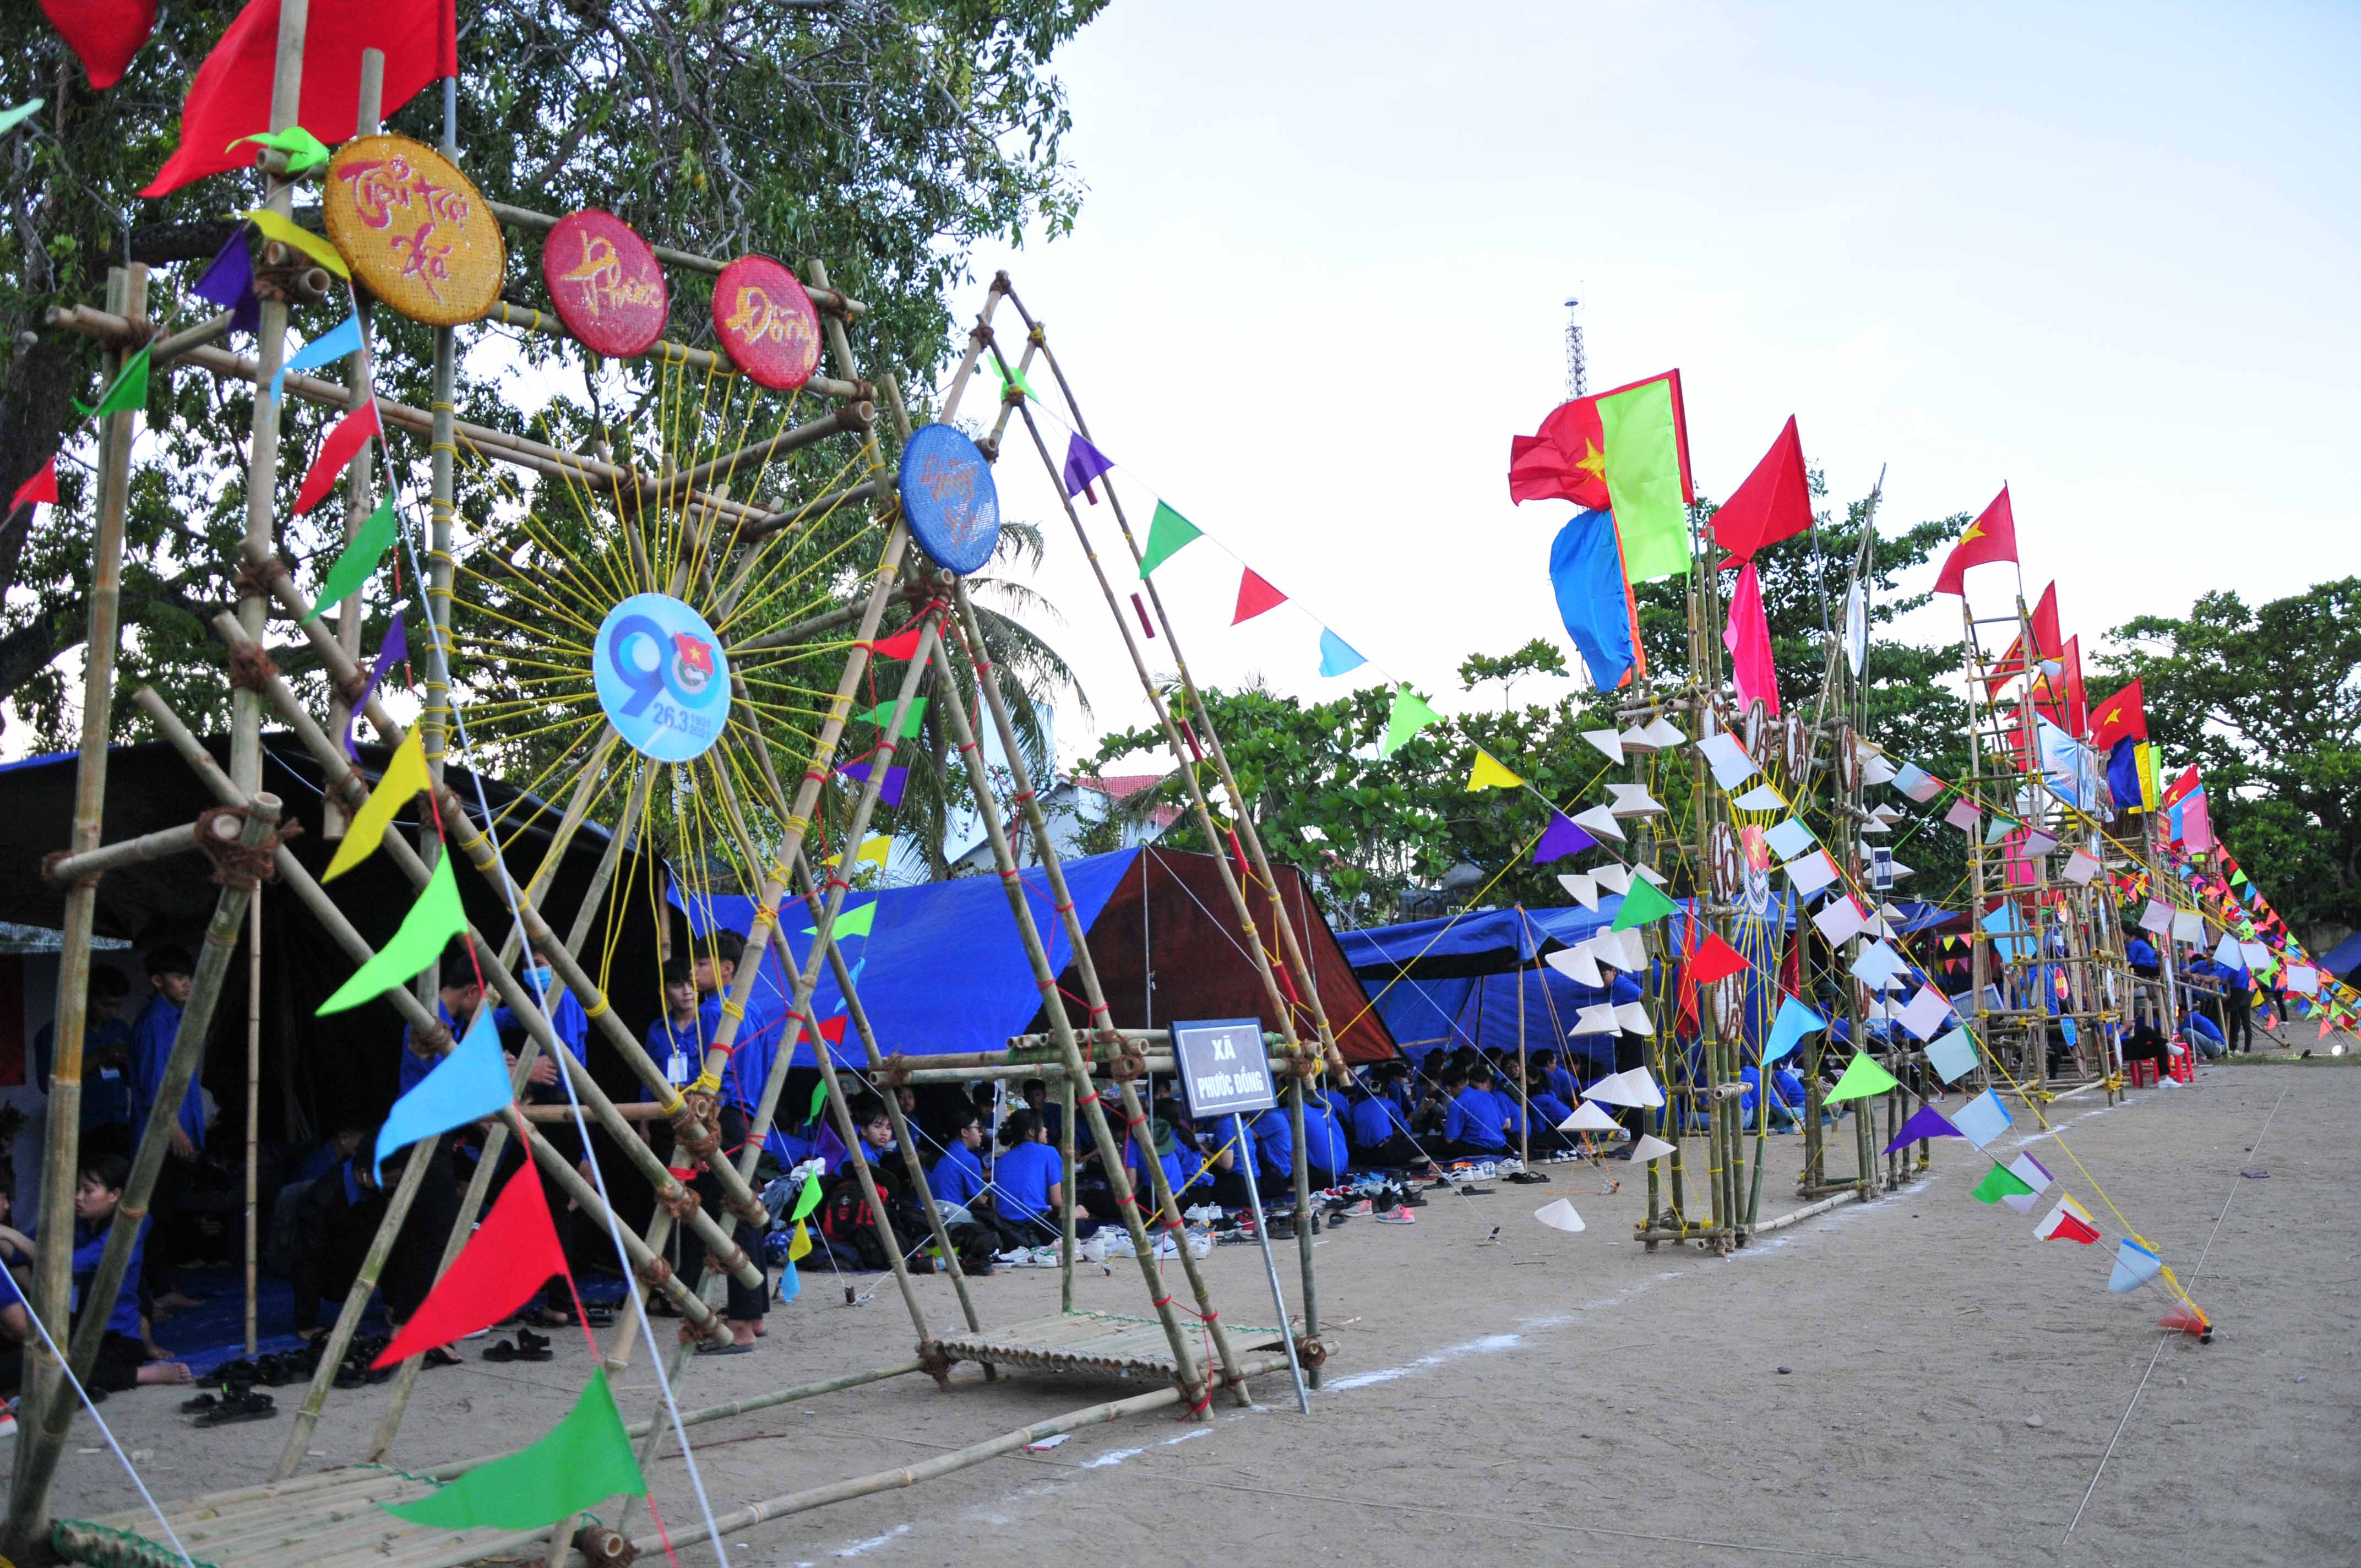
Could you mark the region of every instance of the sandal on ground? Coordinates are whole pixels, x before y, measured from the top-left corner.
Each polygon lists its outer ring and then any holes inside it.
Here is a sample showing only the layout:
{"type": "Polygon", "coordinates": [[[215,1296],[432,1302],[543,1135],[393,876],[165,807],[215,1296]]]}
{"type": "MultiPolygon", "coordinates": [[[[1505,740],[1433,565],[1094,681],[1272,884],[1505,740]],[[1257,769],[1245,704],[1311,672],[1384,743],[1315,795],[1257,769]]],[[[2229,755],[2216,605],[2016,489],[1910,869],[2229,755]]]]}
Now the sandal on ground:
{"type": "Polygon", "coordinates": [[[423,1366],[433,1368],[455,1366],[463,1365],[462,1358],[446,1346],[434,1346],[425,1353],[422,1358],[423,1366]]]}
{"type": "Polygon", "coordinates": [[[1546,1184],[1550,1179],[1547,1175],[1528,1170],[1510,1173],[1504,1179],[1510,1182],[1521,1185],[1533,1184],[1546,1184]]]}
{"type": "Polygon", "coordinates": [[[538,1351],[550,1351],[553,1341],[547,1336],[537,1334],[527,1329],[519,1328],[513,1336],[519,1351],[528,1354],[538,1351]]]}
{"type": "Polygon", "coordinates": [[[271,1418],[276,1414],[275,1400],[269,1396],[250,1390],[241,1395],[234,1393],[225,1396],[218,1405],[197,1416],[192,1424],[198,1427],[211,1427],[271,1418]]]}
{"type": "Polygon", "coordinates": [[[712,1356],[751,1354],[753,1347],[750,1344],[732,1343],[728,1345],[717,1345],[708,1343],[699,1344],[697,1354],[700,1356],[712,1356]]]}
{"type": "Polygon", "coordinates": [[[518,1362],[546,1362],[554,1359],[554,1352],[546,1348],[526,1347],[504,1341],[493,1344],[482,1353],[482,1358],[487,1361],[500,1364],[518,1362]]]}

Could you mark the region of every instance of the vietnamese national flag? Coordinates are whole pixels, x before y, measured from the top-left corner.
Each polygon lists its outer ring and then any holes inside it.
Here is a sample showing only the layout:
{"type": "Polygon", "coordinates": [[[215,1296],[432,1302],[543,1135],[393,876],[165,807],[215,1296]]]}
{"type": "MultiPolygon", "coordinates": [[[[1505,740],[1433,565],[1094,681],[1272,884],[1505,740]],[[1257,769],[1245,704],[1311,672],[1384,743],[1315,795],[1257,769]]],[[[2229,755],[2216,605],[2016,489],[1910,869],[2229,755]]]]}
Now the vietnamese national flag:
{"type": "MultiPolygon", "coordinates": [[[[2031,617],[2034,648],[2029,663],[2034,666],[2057,654],[2061,643],[2055,581],[2046,587],[2031,617]]],[[[1995,686],[2028,669],[2024,636],[2021,630],[2000,659],[1985,675],[1989,684],[1995,686]]]]}
{"type": "Polygon", "coordinates": [[[1938,593],[1963,597],[1964,571],[1972,565],[1998,562],[2018,561],[2013,515],[2008,489],[2005,483],[1993,501],[1971,524],[1944,562],[1933,588],[1938,593]]]}
{"type": "Polygon", "coordinates": [[[537,1172],[529,1160],[509,1181],[464,1248],[372,1365],[384,1368],[495,1323],[531,1298],[551,1276],[568,1272],[537,1172]]]}
{"type": "Polygon", "coordinates": [[[2134,679],[2124,688],[2103,701],[2092,711],[2088,738],[2094,749],[2111,752],[2117,743],[2127,740],[2140,740],[2148,739],[2140,680],[2134,679]]]}
{"type": "Polygon", "coordinates": [[[1747,477],[1715,511],[1710,525],[1716,543],[1731,554],[1720,564],[1723,570],[1748,561],[1762,549],[1807,530],[1813,523],[1808,481],[1795,419],[1792,415],[1770,450],[1747,477]]]}
{"type": "MultiPolygon", "coordinates": [[[[432,81],[457,74],[454,0],[312,0],[306,23],[298,123],[329,146],[349,140],[357,130],[362,51],[372,47],[384,51],[383,115],[390,116],[432,81]]],[[[280,0],[250,0],[199,67],[183,105],[181,146],[140,194],[159,197],[206,175],[253,167],[255,148],[232,145],[246,137],[268,133],[280,16],[280,0]]]]}
{"type": "Polygon", "coordinates": [[[40,0],[48,18],[84,66],[92,88],[104,91],[119,81],[135,55],[153,33],[157,7],[154,0],[40,0]]]}
{"type": "Polygon", "coordinates": [[[1674,370],[1631,385],[1562,404],[1544,419],[1535,435],[1512,437],[1509,480],[1511,501],[1561,499],[1615,516],[1627,582],[1641,582],[1686,572],[1691,565],[1686,508],[1694,500],[1678,370],[1674,370]]]}

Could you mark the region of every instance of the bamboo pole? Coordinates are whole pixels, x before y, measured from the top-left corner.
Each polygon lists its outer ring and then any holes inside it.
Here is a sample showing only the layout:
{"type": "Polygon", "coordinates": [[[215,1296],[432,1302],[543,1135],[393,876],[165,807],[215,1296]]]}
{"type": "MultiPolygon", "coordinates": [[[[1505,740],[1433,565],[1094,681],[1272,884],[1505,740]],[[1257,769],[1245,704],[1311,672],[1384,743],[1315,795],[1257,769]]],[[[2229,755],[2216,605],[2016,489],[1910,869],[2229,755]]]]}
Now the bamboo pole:
{"type": "MultiPolygon", "coordinates": [[[[94,881],[106,872],[192,851],[199,847],[202,824],[193,822],[82,852],[63,855],[43,868],[44,879],[54,886],[71,887],[85,879],[94,881]]],[[[213,818],[213,832],[225,841],[237,836],[237,823],[227,817],[213,818]]]]}
{"type": "MultiPolygon", "coordinates": [[[[198,1073],[254,889],[236,882],[222,885],[198,955],[190,997],[178,1025],[155,1100],[137,1144],[131,1171],[67,1349],[78,1381],[85,1381],[93,1365],[133,1251],[147,1223],[148,1206],[163,1167],[184,1099],[198,1073]]],[[[45,1497],[78,1403],[60,1397],[43,1405],[40,1423],[26,1437],[17,1483],[32,1498],[45,1497]]],[[[281,806],[276,795],[257,794],[237,832],[240,844],[250,850],[273,842],[281,806]]]]}
{"type": "MultiPolygon", "coordinates": [[[[98,488],[71,850],[88,853],[101,844],[118,641],[122,551],[127,499],[129,452],[138,428],[137,412],[111,414],[101,427],[98,488]]],[[[86,877],[66,891],[43,1156],[40,1234],[59,1237],[71,1234],[96,882],[86,877]]],[[[19,1560],[46,1536],[48,1483],[29,1484],[27,1464],[32,1443],[19,1443],[7,1514],[0,1528],[0,1550],[19,1560]]],[[[27,1346],[20,1421],[28,1430],[49,1420],[50,1405],[68,1402],[58,1370],[45,1345],[27,1346]]],[[[72,1292],[70,1248],[44,1247],[35,1260],[35,1304],[45,1322],[66,1323],[72,1292]]],[[[145,316],[148,275],[144,266],[109,269],[108,304],[127,315],[145,316]]],[[[103,372],[110,385],[126,356],[117,352],[103,358],[103,372]]]]}
{"type": "Polygon", "coordinates": [[[1076,1246],[1076,1194],[1079,1187],[1074,1133],[1076,1111],[1075,1077],[1060,1074],[1059,1087],[1061,1109],[1060,1146],[1064,1198],[1060,1226],[1061,1311],[1073,1311],[1074,1288],[1073,1267],[1076,1246]]]}
{"type": "MultiPolygon", "coordinates": [[[[348,547],[375,509],[375,447],[365,441],[347,464],[346,481],[345,539],[348,547]]],[[[350,407],[357,409],[374,395],[373,299],[355,290],[354,312],[360,326],[360,346],[347,360],[347,381],[351,390],[350,407]]],[[[366,49],[362,51],[355,136],[373,136],[381,130],[381,107],[385,57],[382,49],[366,49]]],[[[337,640],[357,663],[359,660],[367,604],[359,587],[336,606],[337,640]]],[[[340,738],[349,733],[350,702],[342,689],[332,690],[328,729],[340,738]]],[[[323,835],[331,841],[343,838],[347,824],[334,802],[323,806],[323,835]]]]}
{"type": "Polygon", "coordinates": [[[249,1358],[257,1353],[258,1290],[258,1139],[260,1070],[262,903],[258,891],[249,906],[244,1223],[244,1349],[249,1358]]]}

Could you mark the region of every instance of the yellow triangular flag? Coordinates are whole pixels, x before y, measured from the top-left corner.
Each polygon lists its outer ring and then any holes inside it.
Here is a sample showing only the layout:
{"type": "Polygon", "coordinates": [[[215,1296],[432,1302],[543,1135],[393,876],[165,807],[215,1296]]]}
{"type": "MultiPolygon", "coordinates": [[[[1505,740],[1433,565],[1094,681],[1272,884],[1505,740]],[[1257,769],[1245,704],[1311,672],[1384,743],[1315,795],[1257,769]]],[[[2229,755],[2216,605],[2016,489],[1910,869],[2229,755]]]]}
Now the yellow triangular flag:
{"type": "Polygon", "coordinates": [[[796,1262],[811,1252],[813,1245],[807,1231],[807,1222],[799,1220],[796,1223],[787,1251],[786,1256],[789,1263],[796,1262]]]}
{"type": "Polygon", "coordinates": [[[339,278],[349,280],[349,268],[332,243],[324,236],[302,228],[286,216],[266,208],[247,211],[235,214],[253,223],[265,238],[301,251],[339,278]]]}
{"type": "Polygon", "coordinates": [[[871,839],[862,844],[854,857],[855,861],[873,861],[882,870],[886,866],[893,840],[889,836],[879,836],[871,839]]]}
{"type": "Polygon", "coordinates": [[[322,881],[332,881],[368,858],[379,846],[386,829],[417,793],[431,786],[423,748],[423,729],[413,726],[392,757],[368,799],[356,814],[322,881]]]}
{"type": "Polygon", "coordinates": [[[1474,764],[1466,786],[1466,791],[1475,792],[1486,789],[1521,786],[1525,782],[1480,748],[1476,752],[1474,764]]]}

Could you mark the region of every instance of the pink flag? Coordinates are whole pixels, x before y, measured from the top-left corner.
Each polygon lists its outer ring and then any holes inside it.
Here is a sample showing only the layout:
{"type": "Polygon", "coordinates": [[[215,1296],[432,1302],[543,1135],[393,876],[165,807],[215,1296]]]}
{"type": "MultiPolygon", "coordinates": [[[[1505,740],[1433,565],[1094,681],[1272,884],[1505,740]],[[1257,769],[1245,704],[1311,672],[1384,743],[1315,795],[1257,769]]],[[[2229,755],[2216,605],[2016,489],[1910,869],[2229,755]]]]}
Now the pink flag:
{"type": "Polygon", "coordinates": [[[1780,706],[1767,618],[1763,605],[1758,572],[1751,559],[1741,567],[1732,594],[1724,641],[1731,655],[1734,682],[1741,706],[1758,698],[1764,702],[1769,716],[1778,717],[1780,706]]]}

